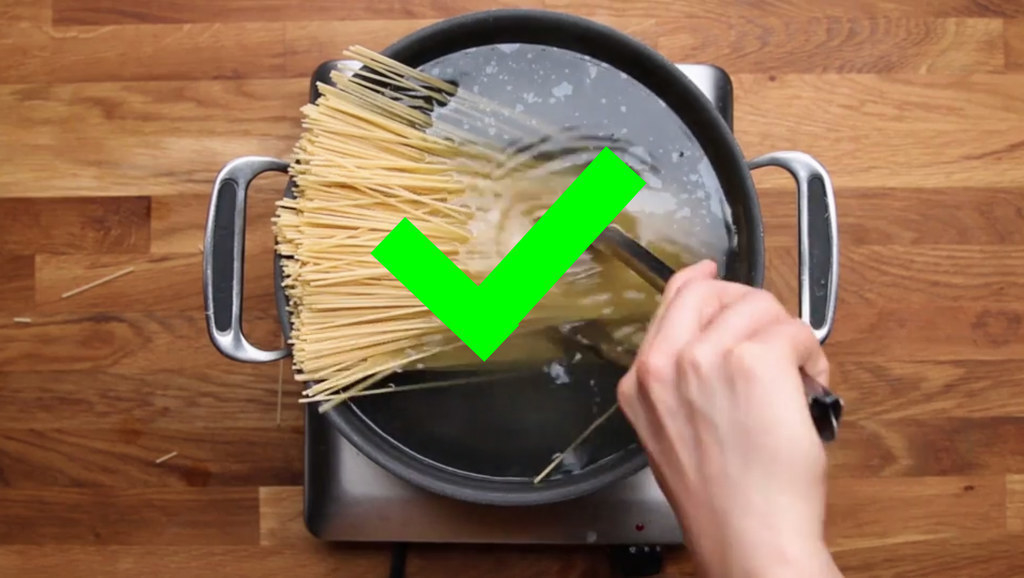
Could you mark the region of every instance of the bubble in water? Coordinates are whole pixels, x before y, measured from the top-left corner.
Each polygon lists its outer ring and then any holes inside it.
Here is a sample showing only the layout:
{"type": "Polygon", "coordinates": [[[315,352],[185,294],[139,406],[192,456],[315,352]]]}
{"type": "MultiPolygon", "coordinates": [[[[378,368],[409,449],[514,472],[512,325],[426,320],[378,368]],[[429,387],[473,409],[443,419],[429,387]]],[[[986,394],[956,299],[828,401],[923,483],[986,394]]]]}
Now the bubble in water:
{"type": "Polygon", "coordinates": [[[571,380],[565,367],[561,363],[554,361],[548,364],[545,368],[547,372],[552,378],[556,384],[562,385],[570,382],[571,380]]]}
{"type": "Polygon", "coordinates": [[[722,216],[722,205],[719,203],[712,203],[711,206],[712,213],[719,218],[722,216]]]}
{"type": "Polygon", "coordinates": [[[637,145],[633,145],[628,147],[628,152],[641,158],[644,162],[648,163],[652,163],[652,159],[648,151],[644,147],[637,145]]]}
{"type": "MultiPolygon", "coordinates": [[[[655,189],[645,188],[626,206],[632,212],[656,215],[669,213],[671,211],[675,210],[678,205],[678,199],[676,195],[671,192],[657,190],[655,189]]],[[[644,172],[645,182],[650,175],[644,172]]]]}
{"type": "Polygon", "coordinates": [[[660,178],[653,174],[648,171],[643,171],[642,177],[647,184],[655,188],[662,188],[662,182],[660,178]]]}
{"type": "Polygon", "coordinates": [[[562,464],[565,468],[573,472],[578,471],[582,468],[585,462],[585,456],[581,450],[582,449],[578,446],[563,455],[562,464]]]}
{"type": "Polygon", "coordinates": [[[565,96],[572,95],[573,91],[573,86],[567,82],[563,81],[562,83],[552,89],[553,94],[560,99],[564,100],[565,96]]]}

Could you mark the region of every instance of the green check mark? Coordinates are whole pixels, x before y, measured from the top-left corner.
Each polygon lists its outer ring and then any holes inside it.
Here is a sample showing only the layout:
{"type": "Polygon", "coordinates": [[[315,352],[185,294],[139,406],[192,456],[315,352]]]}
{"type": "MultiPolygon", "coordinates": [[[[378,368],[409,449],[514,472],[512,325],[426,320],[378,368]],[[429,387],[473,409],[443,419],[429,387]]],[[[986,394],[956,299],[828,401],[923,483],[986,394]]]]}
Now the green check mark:
{"type": "Polygon", "coordinates": [[[646,184],[642,179],[609,149],[605,148],[555,202],[506,256],[478,286],[407,219],[403,219],[372,251],[372,255],[474,352],[484,362],[509,338],[521,322],[646,184]]]}

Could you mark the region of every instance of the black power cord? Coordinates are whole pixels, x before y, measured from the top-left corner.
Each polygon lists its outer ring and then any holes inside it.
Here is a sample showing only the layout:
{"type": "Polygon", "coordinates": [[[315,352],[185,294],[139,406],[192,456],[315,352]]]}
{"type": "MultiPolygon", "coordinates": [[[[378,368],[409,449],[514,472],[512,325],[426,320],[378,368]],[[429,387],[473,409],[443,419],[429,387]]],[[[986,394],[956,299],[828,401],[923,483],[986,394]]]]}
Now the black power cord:
{"type": "Polygon", "coordinates": [[[405,578],[406,574],[406,562],[407,544],[403,543],[395,543],[392,549],[389,578],[405,578]]]}

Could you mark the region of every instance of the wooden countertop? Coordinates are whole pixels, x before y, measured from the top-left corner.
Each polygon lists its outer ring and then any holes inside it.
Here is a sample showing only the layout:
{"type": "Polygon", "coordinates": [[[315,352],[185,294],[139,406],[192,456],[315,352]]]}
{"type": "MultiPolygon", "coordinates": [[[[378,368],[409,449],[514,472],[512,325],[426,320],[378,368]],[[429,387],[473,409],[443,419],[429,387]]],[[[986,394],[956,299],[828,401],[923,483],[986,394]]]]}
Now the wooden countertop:
{"type": "MultiPolygon", "coordinates": [[[[352,42],[378,49],[432,20],[488,6],[475,0],[337,1],[233,0],[0,0],[0,370],[0,576],[386,576],[389,548],[317,544],[301,524],[302,420],[291,384],[277,424],[278,366],[231,363],[213,350],[204,331],[199,250],[211,182],[224,161],[246,154],[287,156],[297,132],[311,70],[352,42]],[[131,265],[135,272],[69,299],[60,294],[131,265]]],[[[531,0],[527,4],[574,12],[616,25],[678,61],[717,63],[730,71],[736,88],[736,133],[748,157],[782,148],[811,152],[831,170],[837,194],[842,246],[841,290],[836,328],[826,348],[834,364],[834,388],[848,400],[848,416],[839,442],[830,449],[829,541],[846,575],[1024,576],[1024,5],[1018,0],[693,0],[689,1],[531,0]]],[[[411,548],[409,578],[460,576],[606,576],[604,553],[586,549],[431,547],[411,548]]],[[[280,339],[273,316],[269,216],[284,179],[269,176],[258,182],[249,211],[246,300],[248,330],[259,345],[272,346],[280,339]]],[[[788,178],[770,169],[756,174],[769,232],[769,287],[793,306],[796,297],[795,196],[788,178]]],[[[690,576],[687,555],[673,552],[665,575],[690,576]]]]}

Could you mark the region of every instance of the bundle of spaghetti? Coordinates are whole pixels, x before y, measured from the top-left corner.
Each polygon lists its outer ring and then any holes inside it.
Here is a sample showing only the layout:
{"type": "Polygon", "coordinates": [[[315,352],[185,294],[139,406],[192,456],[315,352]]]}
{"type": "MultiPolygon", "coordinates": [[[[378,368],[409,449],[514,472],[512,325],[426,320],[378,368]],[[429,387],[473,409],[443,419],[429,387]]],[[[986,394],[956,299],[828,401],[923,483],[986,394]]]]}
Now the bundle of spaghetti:
{"type": "MultiPolygon", "coordinates": [[[[274,223],[278,251],[283,258],[283,287],[288,297],[295,380],[317,383],[304,391],[305,402],[321,402],[320,411],[326,411],[403,369],[428,367],[445,352],[467,348],[370,253],[403,218],[407,218],[474,281],[481,282],[531,224],[569,184],[566,174],[539,170],[532,153],[513,154],[485,138],[492,127],[523,136],[524,141],[543,143],[553,129],[470,94],[461,95],[453,85],[356,46],[345,54],[362,65],[357,71],[335,71],[331,85],[321,84],[318,100],[303,107],[303,132],[295,147],[290,172],[295,184],[292,197],[279,201],[274,223]],[[439,122],[432,113],[443,107],[448,120],[439,122]],[[476,133],[464,127],[481,127],[476,133]]],[[[649,299],[634,299],[610,303],[621,291],[647,292],[648,298],[657,298],[643,283],[623,269],[618,272],[595,256],[584,256],[528,316],[517,331],[519,335],[573,321],[613,315],[618,319],[647,319],[653,307],[649,299]]]]}

